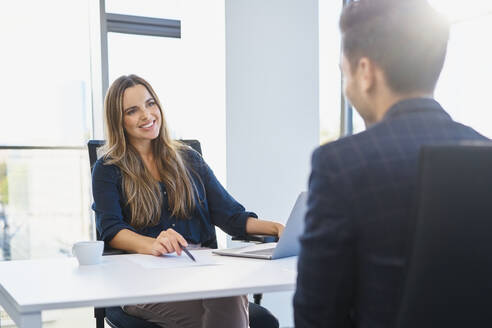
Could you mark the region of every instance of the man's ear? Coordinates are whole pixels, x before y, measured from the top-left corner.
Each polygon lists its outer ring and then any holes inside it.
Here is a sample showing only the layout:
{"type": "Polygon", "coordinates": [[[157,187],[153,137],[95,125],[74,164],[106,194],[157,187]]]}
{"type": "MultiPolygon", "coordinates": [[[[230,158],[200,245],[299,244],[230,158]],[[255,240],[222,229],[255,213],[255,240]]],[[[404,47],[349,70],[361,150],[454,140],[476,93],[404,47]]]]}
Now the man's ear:
{"type": "Polygon", "coordinates": [[[358,62],[357,73],[358,83],[360,87],[361,91],[366,93],[371,91],[375,86],[376,74],[375,70],[376,68],[373,62],[369,58],[365,57],[361,57],[358,62]]]}

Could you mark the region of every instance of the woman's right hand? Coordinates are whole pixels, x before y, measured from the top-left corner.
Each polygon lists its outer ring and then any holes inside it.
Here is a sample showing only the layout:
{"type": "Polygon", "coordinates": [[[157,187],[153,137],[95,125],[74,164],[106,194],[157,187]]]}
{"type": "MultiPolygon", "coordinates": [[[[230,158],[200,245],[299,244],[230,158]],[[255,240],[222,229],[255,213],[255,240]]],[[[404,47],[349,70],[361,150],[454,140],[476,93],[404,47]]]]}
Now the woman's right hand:
{"type": "Polygon", "coordinates": [[[151,251],[152,255],[159,256],[165,254],[176,252],[178,256],[181,255],[181,246],[185,247],[189,245],[186,240],[177,232],[170,228],[170,229],[162,231],[152,244],[151,251]]]}

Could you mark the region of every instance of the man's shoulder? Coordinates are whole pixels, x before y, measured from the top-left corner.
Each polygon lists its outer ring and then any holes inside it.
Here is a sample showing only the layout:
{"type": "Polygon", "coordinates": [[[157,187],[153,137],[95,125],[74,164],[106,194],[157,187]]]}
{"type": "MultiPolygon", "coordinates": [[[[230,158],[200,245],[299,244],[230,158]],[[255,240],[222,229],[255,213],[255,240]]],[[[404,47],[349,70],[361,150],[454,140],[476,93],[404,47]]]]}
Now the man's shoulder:
{"type": "Polygon", "coordinates": [[[382,121],[357,134],[345,137],[318,147],[313,153],[312,160],[313,167],[329,172],[329,170],[352,170],[363,167],[370,162],[376,163],[390,159],[412,157],[421,145],[428,144],[436,144],[462,141],[467,140],[489,140],[469,127],[454,121],[443,115],[435,117],[421,114],[417,117],[403,117],[396,119],[382,121]]]}
{"type": "Polygon", "coordinates": [[[333,170],[340,171],[341,169],[354,168],[364,165],[366,156],[365,153],[371,149],[373,140],[370,135],[370,131],[365,131],[349,136],[343,137],[335,141],[324,144],[315,149],[312,156],[312,161],[313,167],[317,167],[322,169],[325,171],[333,170]]]}
{"type": "Polygon", "coordinates": [[[329,153],[340,153],[349,152],[355,148],[359,148],[361,143],[368,139],[369,135],[371,134],[371,130],[364,130],[364,131],[351,135],[342,137],[334,141],[326,143],[316,148],[315,152],[319,152],[320,154],[329,153]]]}
{"type": "Polygon", "coordinates": [[[322,161],[327,158],[331,158],[335,157],[342,156],[351,148],[353,147],[353,143],[354,135],[350,136],[347,136],[331,142],[326,143],[316,148],[313,153],[313,161],[322,161]]]}

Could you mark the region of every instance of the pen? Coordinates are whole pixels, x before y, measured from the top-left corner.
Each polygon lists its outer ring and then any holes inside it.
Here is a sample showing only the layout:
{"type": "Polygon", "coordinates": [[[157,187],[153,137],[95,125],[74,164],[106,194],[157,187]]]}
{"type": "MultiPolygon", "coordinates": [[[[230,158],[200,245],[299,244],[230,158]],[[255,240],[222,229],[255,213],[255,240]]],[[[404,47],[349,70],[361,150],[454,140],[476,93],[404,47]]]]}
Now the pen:
{"type": "Polygon", "coordinates": [[[182,246],[181,247],[182,251],[192,260],[195,262],[196,262],[196,261],[192,254],[188,251],[186,247],[182,246]]]}

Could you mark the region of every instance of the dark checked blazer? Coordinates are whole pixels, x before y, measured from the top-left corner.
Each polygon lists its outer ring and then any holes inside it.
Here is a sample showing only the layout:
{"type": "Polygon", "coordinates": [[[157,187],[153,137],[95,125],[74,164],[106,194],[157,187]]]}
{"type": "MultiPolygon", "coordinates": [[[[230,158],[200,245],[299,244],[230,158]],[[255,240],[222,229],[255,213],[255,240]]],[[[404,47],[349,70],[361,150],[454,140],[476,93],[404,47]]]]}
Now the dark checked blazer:
{"type": "Polygon", "coordinates": [[[308,209],[304,234],[301,238],[301,249],[298,265],[297,288],[294,299],[295,327],[370,328],[393,327],[396,314],[405,261],[407,252],[406,248],[418,167],[419,150],[423,144],[455,143],[466,140],[488,140],[472,129],[453,121],[436,101],[429,99],[410,99],[398,103],[389,110],[382,121],[363,132],[319,147],[312,156],[312,171],[309,182],[308,209]]]}

